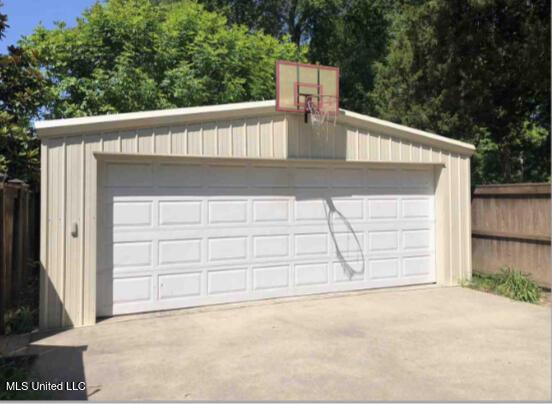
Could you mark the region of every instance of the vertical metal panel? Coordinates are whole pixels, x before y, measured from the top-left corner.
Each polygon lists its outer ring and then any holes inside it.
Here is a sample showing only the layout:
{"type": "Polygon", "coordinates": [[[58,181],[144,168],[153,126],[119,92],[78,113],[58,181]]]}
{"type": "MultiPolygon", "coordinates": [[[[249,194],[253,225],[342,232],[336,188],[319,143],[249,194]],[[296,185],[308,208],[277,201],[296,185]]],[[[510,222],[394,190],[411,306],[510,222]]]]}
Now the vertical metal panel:
{"type": "MultiPolygon", "coordinates": [[[[82,136],[70,137],[66,139],[66,201],[64,235],[65,239],[65,277],[63,300],[65,309],[63,319],[62,326],[72,326],[82,324],[82,316],[81,303],[83,290],[81,260],[82,219],[81,215],[82,199],[81,185],[82,179],[82,136]],[[76,234],[72,234],[72,230],[76,230],[76,234]]],[[[118,148],[118,136],[114,137],[118,148]]]]}
{"type": "Polygon", "coordinates": [[[48,158],[49,152],[49,141],[46,140],[41,143],[41,198],[40,203],[41,207],[40,222],[40,278],[39,311],[39,327],[42,329],[48,328],[48,306],[47,306],[49,286],[48,275],[47,271],[49,266],[48,258],[49,256],[49,207],[48,202],[50,201],[49,194],[49,162],[48,158]]]}
{"type": "Polygon", "coordinates": [[[62,137],[61,139],[53,139],[48,142],[48,210],[47,214],[48,220],[48,264],[46,270],[48,277],[48,290],[46,303],[48,310],[46,317],[46,321],[49,326],[60,327],[62,318],[63,280],[64,261],[63,246],[64,239],[63,232],[63,211],[65,199],[64,190],[64,171],[65,157],[64,152],[65,142],[62,137]]]}
{"type": "MultiPolygon", "coordinates": [[[[137,131],[138,153],[145,154],[154,154],[154,140],[153,129],[149,128],[147,129],[141,129],[137,131]]],[[[103,149],[105,152],[105,144],[103,149]]]]}
{"type": "Polygon", "coordinates": [[[209,123],[202,126],[202,145],[203,143],[202,155],[207,156],[217,156],[217,125],[213,123],[209,123]]]}
{"type": "Polygon", "coordinates": [[[121,145],[121,152],[126,153],[133,153],[137,152],[137,147],[138,149],[136,138],[136,132],[134,131],[125,131],[119,133],[121,145]]]}
{"type": "Polygon", "coordinates": [[[354,128],[347,127],[347,159],[352,160],[359,160],[358,134],[358,130],[354,128]]]}
{"type": "Polygon", "coordinates": [[[229,123],[225,122],[221,122],[217,124],[217,148],[218,152],[217,155],[221,157],[228,157],[232,156],[232,149],[233,151],[232,142],[232,136],[231,127],[229,123]]]}
{"type": "Polygon", "coordinates": [[[370,135],[365,131],[358,130],[356,131],[356,135],[358,138],[358,150],[357,154],[358,156],[358,160],[366,161],[369,160],[369,141],[370,135]]]}
{"type": "Polygon", "coordinates": [[[233,157],[244,157],[247,155],[246,132],[246,126],[245,122],[241,121],[235,121],[231,123],[232,152],[233,157]]]}
{"type": "Polygon", "coordinates": [[[467,279],[471,278],[472,260],[472,239],[471,235],[472,231],[471,210],[471,186],[470,159],[463,156],[462,161],[463,170],[462,175],[463,184],[462,187],[462,194],[461,196],[463,201],[462,212],[464,216],[462,220],[462,223],[464,227],[463,238],[466,242],[465,250],[463,252],[466,259],[466,262],[463,269],[463,278],[467,279]]]}
{"type": "Polygon", "coordinates": [[[84,219],[84,225],[83,232],[85,249],[84,250],[83,290],[82,309],[82,325],[95,324],[96,292],[96,231],[97,179],[96,160],[93,155],[93,151],[101,151],[101,137],[97,135],[89,135],[84,137],[85,156],[84,165],[85,172],[83,185],[85,194],[84,219]]]}
{"type": "Polygon", "coordinates": [[[260,135],[260,157],[270,158],[273,156],[272,130],[272,120],[268,118],[260,120],[260,129],[259,127],[260,135]]]}
{"type": "Polygon", "coordinates": [[[381,138],[379,148],[380,146],[380,160],[385,161],[391,161],[391,138],[387,136],[382,135],[381,138]]]}
{"type": "Polygon", "coordinates": [[[347,135],[346,128],[341,125],[337,125],[336,134],[334,141],[333,153],[333,157],[337,159],[341,159],[343,160],[347,159],[347,135]]]}
{"type": "Polygon", "coordinates": [[[258,120],[252,119],[247,121],[247,128],[246,132],[247,140],[247,156],[253,158],[260,157],[260,145],[259,124],[258,120]]]}
{"type": "Polygon", "coordinates": [[[299,137],[298,122],[296,114],[286,114],[285,118],[287,123],[287,134],[288,156],[293,158],[300,157],[299,150],[299,137]]]}
{"type": "Polygon", "coordinates": [[[410,162],[411,160],[411,150],[412,146],[411,142],[402,140],[401,145],[401,161],[406,162],[410,162]]]}
{"type": "Polygon", "coordinates": [[[370,132],[369,147],[369,159],[372,161],[379,161],[381,153],[380,152],[380,136],[372,132],[370,132]]]}
{"type": "Polygon", "coordinates": [[[170,129],[167,127],[160,127],[154,129],[154,150],[156,154],[170,154],[170,129]]]}
{"type": "Polygon", "coordinates": [[[451,230],[450,235],[451,247],[451,280],[453,281],[460,276],[462,271],[463,259],[461,252],[462,247],[461,228],[461,220],[462,214],[460,208],[460,188],[461,184],[460,179],[460,166],[458,156],[449,154],[451,184],[450,185],[451,215],[451,230]]]}
{"type": "Polygon", "coordinates": [[[172,154],[184,154],[193,155],[197,156],[202,155],[203,151],[203,130],[201,125],[192,125],[187,127],[186,132],[182,132],[178,131],[172,134],[173,150],[172,154]],[[178,140],[183,133],[186,133],[187,141],[187,146],[179,146],[178,140]],[[180,136],[178,135],[180,132],[180,136]]]}
{"type": "Polygon", "coordinates": [[[401,145],[400,140],[395,138],[391,138],[390,141],[390,157],[391,161],[402,161],[401,156],[401,145]]]}
{"type": "Polygon", "coordinates": [[[109,133],[102,135],[103,139],[104,149],[105,151],[114,152],[119,152],[120,150],[120,138],[118,133],[109,133]]]}
{"type": "Polygon", "coordinates": [[[272,131],[273,153],[273,158],[284,159],[287,155],[287,144],[286,137],[287,137],[285,132],[286,128],[285,121],[280,117],[272,117],[272,131]]]}

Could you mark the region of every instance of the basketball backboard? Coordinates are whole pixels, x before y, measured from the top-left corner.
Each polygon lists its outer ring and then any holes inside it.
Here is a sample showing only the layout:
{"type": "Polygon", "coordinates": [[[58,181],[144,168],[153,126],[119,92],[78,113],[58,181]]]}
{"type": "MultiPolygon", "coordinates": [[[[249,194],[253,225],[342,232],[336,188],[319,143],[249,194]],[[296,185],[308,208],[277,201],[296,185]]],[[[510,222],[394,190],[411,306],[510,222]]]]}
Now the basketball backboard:
{"type": "Polygon", "coordinates": [[[339,68],[327,66],[300,63],[288,61],[277,61],[276,66],[276,110],[283,112],[312,113],[321,112],[327,114],[336,115],[339,110],[339,68]]]}

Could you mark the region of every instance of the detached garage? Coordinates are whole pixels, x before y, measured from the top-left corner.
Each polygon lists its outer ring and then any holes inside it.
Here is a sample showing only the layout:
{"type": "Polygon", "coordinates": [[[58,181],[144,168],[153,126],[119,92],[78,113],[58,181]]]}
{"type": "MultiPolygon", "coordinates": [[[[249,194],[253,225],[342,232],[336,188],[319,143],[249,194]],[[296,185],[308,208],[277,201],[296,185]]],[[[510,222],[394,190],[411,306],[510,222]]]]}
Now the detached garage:
{"type": "Polygon", "coordinates": [[[42,142],[42,203],[40,327],[46,328],[92,325],[98,317],[287,296],[432,283],[450,286],[471,275],[470,162],[474,147],[461,142],[340,109],[336,124],[317,132],[297,114],[276,111],[274,101],[256,102],[39,122],[35,125],[42,142]]]}

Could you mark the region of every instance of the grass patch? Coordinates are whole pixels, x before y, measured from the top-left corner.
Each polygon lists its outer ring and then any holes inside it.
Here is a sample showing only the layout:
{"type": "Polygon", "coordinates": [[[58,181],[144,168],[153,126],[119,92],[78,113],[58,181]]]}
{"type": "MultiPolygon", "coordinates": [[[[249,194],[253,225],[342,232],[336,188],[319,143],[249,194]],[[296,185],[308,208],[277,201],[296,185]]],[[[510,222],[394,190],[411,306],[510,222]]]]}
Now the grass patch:
{"type": "Polygon", "coordinates": [[[488,274],[474,273],[470,282],[465,282],[463,286],[505,296],[515,300],[536,304],[540,302],[541,291],[538,285],[531,279],[529,275],[524,274],[517,270],[507,267],[503,267],[498,273],[488,274]]]}

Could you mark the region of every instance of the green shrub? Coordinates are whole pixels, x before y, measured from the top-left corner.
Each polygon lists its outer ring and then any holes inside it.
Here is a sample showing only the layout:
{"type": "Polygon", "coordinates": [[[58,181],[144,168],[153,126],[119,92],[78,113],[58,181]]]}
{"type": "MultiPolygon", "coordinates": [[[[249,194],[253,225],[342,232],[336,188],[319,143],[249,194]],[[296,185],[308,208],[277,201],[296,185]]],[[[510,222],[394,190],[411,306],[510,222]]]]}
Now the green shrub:
{"type": "Polygon", "coordinates": [[[25,306],[17,309],[7,314],[6,323],[7,334],[18,334],[30,332],[35,328],[36,322],[36,312],[28,307],[25,306]]]}
{"type": "Polygon", "coordinates": [[[512,299],[532,303],[539,303],[541,292],[539,286],[532,280],[528,274],[524,274],[517,270],[507,267],[503,267],[498,273],[488,274],[474,273],[471,281],[464,286],[472,288],[502,295],[512,299]]]}
{"type": "Polygon", "coordinates": [[[506,267],[501,269],[498,275],[499,279],[499,282],[496,289],[498,293],[513,299],[533,303],[538,303],[540,298],[540,289],[537,284],[526,275],[523,274],[519,271],[506,267]]]}

